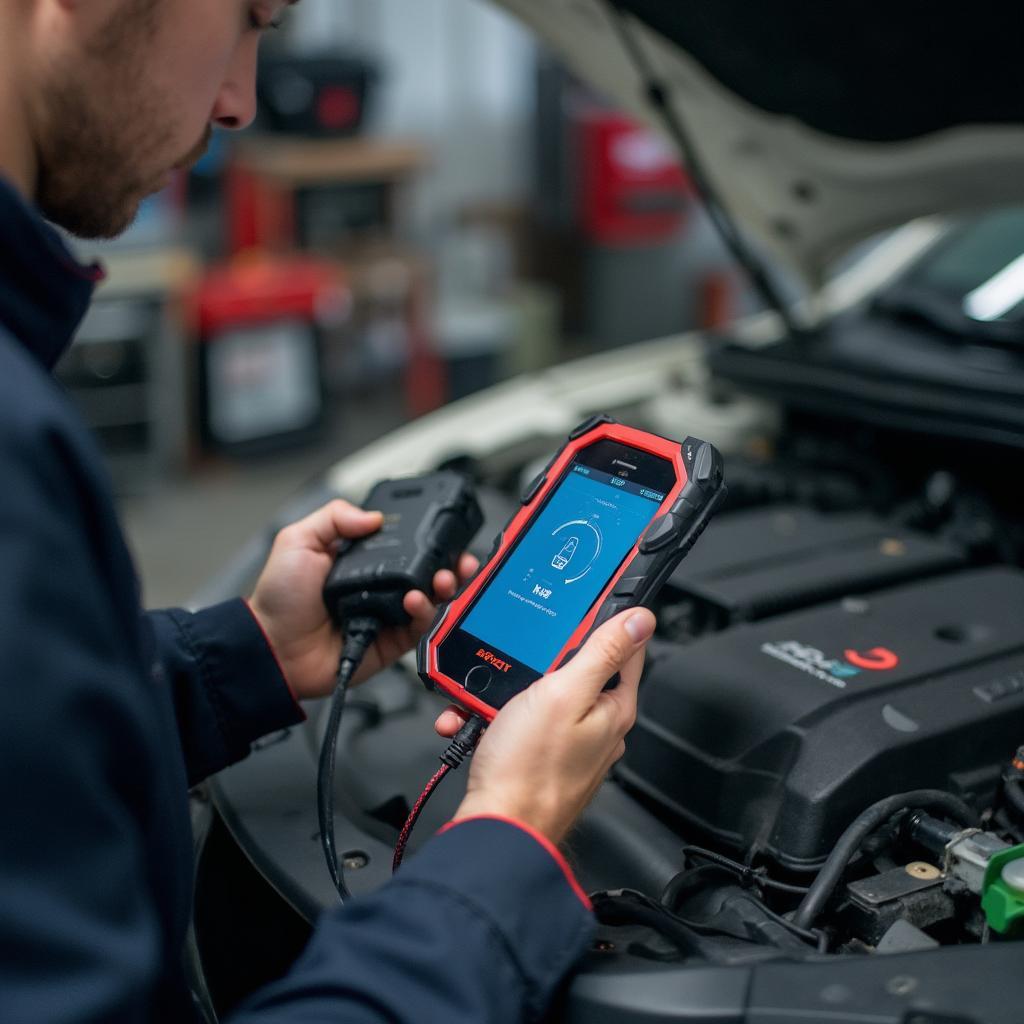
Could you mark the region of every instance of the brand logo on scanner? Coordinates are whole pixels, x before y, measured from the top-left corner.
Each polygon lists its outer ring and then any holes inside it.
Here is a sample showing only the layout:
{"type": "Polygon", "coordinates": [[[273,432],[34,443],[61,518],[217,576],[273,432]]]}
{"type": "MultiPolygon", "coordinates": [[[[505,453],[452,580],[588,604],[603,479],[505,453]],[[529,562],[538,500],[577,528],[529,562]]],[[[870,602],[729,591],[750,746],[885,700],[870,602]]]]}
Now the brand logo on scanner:
{"type": "Polygon", "coordinates": [[[845,688],[846,680],[859,674],[862,670],[875,671],[887,671],[896,667],[901,659],[894,652],[882,647],[875,647],[862,653],[852,649],[843,650],[843,660],[828,657],[820,650],[793,640],[787,641],[766,643],[761,646],[761,652],[839,688],[845,688]]]}
{"type": "Polygon", "coordinates": [[[542,587],[539,584],[534,586],[532,593],[536,596],[538,596],[545,600],[550,598],[552,594],[552,589],[542,587]]]}
{"type": "Polygon", "coordinates": [[[511,667],[508,661],[499,658],[492,653],[480,647],[475,655],[497,670],[507,673],[511,667]]]}

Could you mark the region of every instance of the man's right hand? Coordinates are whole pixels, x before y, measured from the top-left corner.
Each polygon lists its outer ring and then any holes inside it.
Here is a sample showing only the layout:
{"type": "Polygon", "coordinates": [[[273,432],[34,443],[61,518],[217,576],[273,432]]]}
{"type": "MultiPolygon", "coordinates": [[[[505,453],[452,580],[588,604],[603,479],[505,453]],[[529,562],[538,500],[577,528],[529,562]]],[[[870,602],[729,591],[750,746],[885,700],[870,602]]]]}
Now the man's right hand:
{"type": "MultiPolygon", "coordinates": [[[[467,793],[453,820],[477,816],[507,816],[530,826],[557,843],[563,839],[625,749],[624,738],[635,723],[638,687],[647,643],[654,631],[655,619],[650,611],[636,608],[614,617],[597,630],[567,665],[535,682],[503,708],[484,735],[471,762],[467,793]],[[620,675],[619,686],[607,691],[602,688],[617,671],[620,675]]],[[[436,728],[441,735],[452,736],[464,722],[466,712],[451,707],[440,715],[436,728]]]]}

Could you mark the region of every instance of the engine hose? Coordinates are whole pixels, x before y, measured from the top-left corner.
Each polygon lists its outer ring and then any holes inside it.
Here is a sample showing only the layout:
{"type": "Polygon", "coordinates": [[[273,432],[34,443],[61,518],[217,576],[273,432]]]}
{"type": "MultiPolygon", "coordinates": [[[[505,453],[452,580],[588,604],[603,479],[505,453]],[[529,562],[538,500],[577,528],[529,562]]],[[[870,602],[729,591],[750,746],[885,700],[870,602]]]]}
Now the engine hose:
{"type": "Polygon", "coordinates": [[[1004,785],[1004,793],[1015,814],[1018,819],[1024,819],[1024,789],[1019,778],[1006,778],[1004,785]]]}
{"type": "Polygon", "coordinates": [[[966,827],[976,826],[978,818],[965,802],[951,794],[938,790],[923,789],[891,796],[873,804],[858,816],[844,831],[794,914],[793,925],[809,930],[837,888],[844,872],[860,848],[866,837],[895,814],[910,809],[921,809],[939,811],[966,827]]]}
{"type": "Polygon", "coordinates": [[[660,903],[672,912],[677,912],[681,896],[687,891],[695,887],[699,887],[708,875],[726,875],[731,881],[734,875],[722,866],[714,863],[709,863],[678,872],[666,885],[660,897],[660,903]]]}
{"type": "Polygon", "coordinates": [[[728,963],[726,955],[704,936],[717,933],[716,929],[701,926],[680,917],[646,895],[632,890],[614,890],[590,894],[595,915],[600,923],[613,927],[641,924],[652,929],[673,943],[684,957],[698,957],[713,963],[728,963]]]}

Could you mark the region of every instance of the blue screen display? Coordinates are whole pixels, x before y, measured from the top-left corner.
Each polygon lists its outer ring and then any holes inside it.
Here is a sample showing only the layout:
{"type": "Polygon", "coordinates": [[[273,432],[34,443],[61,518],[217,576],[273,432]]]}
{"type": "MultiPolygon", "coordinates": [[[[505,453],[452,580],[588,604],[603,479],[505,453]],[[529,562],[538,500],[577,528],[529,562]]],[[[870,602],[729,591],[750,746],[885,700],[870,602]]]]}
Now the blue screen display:
{"type": "Polygon", "coordinates": [[[464,620],[461,628],[540,673],[546,671],[658,510],[666,495],[575,462],[567,475],[464,620]]]}

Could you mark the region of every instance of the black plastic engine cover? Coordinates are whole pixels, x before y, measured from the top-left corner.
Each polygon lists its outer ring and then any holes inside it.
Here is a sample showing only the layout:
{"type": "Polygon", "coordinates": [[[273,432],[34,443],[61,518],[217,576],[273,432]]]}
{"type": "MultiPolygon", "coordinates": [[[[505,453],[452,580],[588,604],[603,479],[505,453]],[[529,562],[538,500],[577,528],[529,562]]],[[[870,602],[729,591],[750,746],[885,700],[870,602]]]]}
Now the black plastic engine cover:
{"type": "Polygon", "coordinates": [[[760,619],[849,594],[874,590],[958,568],[965,557],[950,544],[888,523],[868,513],[823,514],[815,510],[793,505],[743,510],[722,517],[671,575],[667,589],[696,599],[715,611],[713,618],[723,624],[760,619]]]}
{"type": "Polygon", "coordinates": [[[972,801],[992,795],[1000,767],[1024,739],[1024,572],[994,568],[962,573],[741,626],[685,646],[653,645],[641,692],[640,715],[617,771],[620,779],[717,842],[740,851],[758,849],[791,869],[818,867],[848,823],[867,806],[886,795],[922,787],[941,787],[972,801]]]}

